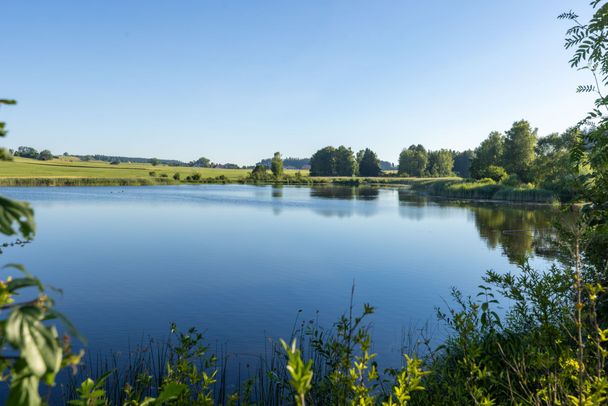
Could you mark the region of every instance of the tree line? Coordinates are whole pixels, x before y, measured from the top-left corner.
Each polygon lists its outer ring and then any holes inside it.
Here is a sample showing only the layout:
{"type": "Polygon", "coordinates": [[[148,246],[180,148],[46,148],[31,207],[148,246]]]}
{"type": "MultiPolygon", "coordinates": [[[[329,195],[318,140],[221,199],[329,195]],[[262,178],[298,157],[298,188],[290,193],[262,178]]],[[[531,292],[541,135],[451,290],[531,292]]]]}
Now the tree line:
{"type": "MultiPolygon", "coordinates": [[[[506,132],[492,131],[480,144],[477,148],[463,151],[457,151],[446,149],[428,150],[421,144],[413,144],[400,152],[396,176],[421,177],[438,177],[459,176],[463,178],[482,179],[490,179],[495,182],[502,182],[514,186],[521,184],[530,184],[556,192],[561,195],[572,195],[575,191],[577,175],[569,163],[569,152],[582,135],[581,129],[571,128],[560,134],[554,133],[544,137],[538,137],[538,129],[532,127],[527,120],[518,120],[506,132]]],[[[310,176],[389,176],[389,173],[383,173],[376,153],[369,149],[362,150],[355,154],[352,149],[342,145],[338,147],[328,146],[318,150],[310,159],[310,176]]],[[[579,168],[584,172],[586,168],[579,168]]]]}
{"type": "Polygon", "coordinates": [[[355,155],[351,148],[348,148],[342,145],[337,148],[332,146],[328,146],[317,151],[310,159],[310,176],[379,176],[381,172],[380,161],[375,153],[368,148],[360,151],[355,155]]]}

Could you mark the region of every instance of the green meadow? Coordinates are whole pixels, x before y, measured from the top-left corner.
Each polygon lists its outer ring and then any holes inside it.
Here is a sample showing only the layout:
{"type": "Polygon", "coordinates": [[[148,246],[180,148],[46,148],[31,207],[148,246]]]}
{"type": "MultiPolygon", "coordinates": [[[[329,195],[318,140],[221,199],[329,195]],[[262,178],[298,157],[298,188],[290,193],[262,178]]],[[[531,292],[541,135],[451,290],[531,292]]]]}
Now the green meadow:
{"type": "Polygon", "coordinates": [[[229,179],[237,180],[246,177],[250,171],[246,169],[226,169],[212,168],[180,167],[135,163],[122,163],[115,165],[100,161],[84,161],[62,158],[45,161],[16,157],[11,161],[0,161],[0,178],[110,178],[114,179],[119,178],[127,179],[138,178],[149,178],[152,171],[158,176],[165,174],[170,178],[177,172],[183,177],[197,173],[204,177],[213,177],[224,176],[229,179]]]}

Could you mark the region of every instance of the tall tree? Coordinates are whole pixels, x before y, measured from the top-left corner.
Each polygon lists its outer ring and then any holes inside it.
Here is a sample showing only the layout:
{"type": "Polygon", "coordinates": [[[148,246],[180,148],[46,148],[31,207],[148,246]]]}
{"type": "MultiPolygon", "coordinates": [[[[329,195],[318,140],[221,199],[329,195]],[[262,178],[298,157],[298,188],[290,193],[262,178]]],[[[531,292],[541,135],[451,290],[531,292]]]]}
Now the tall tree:
{"type": "Polygon", "coordinates": [[[271,162],[271,170],[275,177],[279,177],[283,175],[283,160],[282,160],[280,152],[275,152],[271,162]]]}
{"type": "Polygon", "coordinates": [[[356,174],[357,170],[357,163],[354,156],[352,149],[344,146],[339,146],[335,151],[335,176],[352,176],[356,174]]]}
{"type": "Polygon", "coordinates": [[[504,151],[504,134],[493,130],[488,136],[474,151],[474,157],[471,162],[470,172],[474,178],[479,179],[484,177],[489,166],[502,166],[504,151]]]}
{"type": "Polygon", "coordinates": [[[428,161],[428,153],[422,145],[418,144],[419,145],[411,145],[408,149],[404,149],[401,153],[399,159],[399,168],[398,173],[402,175],[420,177],[424,177],[428,161]]]}
{"type": "Polygon", "coordinates": [[[428,162],[427,173],[431,176],[448,176],[453,175],[454,158],[450,150],[442,149],[438,151],[429,151],[428,156],[428,162]]]}
{"type": "Polygon", "coordinates": [[[529,123],[525,120],[521,120],[514,123],[511,129],[506,132],[503,161],[504,161],[504,166],[508,173],[517,175],[522,181],[529,182],[533,181],[533,175],[532,168],[535,157],[535,150],[537,142],[537,129],[532,129],[529,123]]]}
{"type": "Polygon", "coordinates": [[[368,148],[364,149],[366,150],[361,150],[357,155],[357,159],[359,171],[359,176],[367,176],[372,177],[377,176],[381,173],[380,162],[376,155],[373,151],[368,148]]]}
{"type": "Polygon", "coordinates": [[[310,160],[310,166],[311,164],[310,173],[311,176],[333,176],[335,171],[335,148],[331,146],[328,146],[319,150],[313,154],[310,160]]]}
{"type": "Polygon", "coordinates": [[[459,176],[465,178],[471,178],[471,163],[475,156],[474,150],[466,150],[461,152],[453,152],[454,160],[454,164],[453,171],[459,176]]]}
{"type": "Polygon", "coordinates": [[[534,181],[541,187],[552,191],[556,193],[560,196],[560,200],[565,201],[574,197],[579,182],[578,173],[575,167],[571,165],[570,154],[571,149],[576,145],[576,140],[582,135],[578,128],[574,127],[561,134],[554,133],[547,136],[539,138],[536,149],[536,158],[534,162],[533,169],[534,181]]]}

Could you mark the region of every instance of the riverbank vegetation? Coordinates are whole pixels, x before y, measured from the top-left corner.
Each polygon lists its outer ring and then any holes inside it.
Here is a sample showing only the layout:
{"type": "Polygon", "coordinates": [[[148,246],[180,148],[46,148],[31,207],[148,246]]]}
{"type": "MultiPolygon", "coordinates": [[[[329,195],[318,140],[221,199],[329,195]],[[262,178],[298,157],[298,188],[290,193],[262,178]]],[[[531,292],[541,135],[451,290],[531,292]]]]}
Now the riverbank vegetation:
{"type": "MultiPolygon", "coordinates": [[[[173,162],[155,159],[133,162],[121,160],[103,161],[67,155],[55,156],[40,153],[29,147],[21,147],[6,156],[13,160],[0,162],[0,186],[123,186],[207,183],[238,183],[311,184],[332,183],[337,184],[394,186],[411,185],[417,191],[448,198],[543,203],[580,201],[581,196],[577,187],[588,172],[586,164],[574,169],[569,163],[570,151],[583,134],[579,128],[572,128],[562,134],[553,134],[539,139],[529,123],[523,120],[517,122],[504,134],[494,131],[473,151],[456,152],[445,149],[428,151],[421,145],[413,145],[401,152],[397,171],[381,171],[381,161],[369,147],[356,153],[344,146],[323,148],[315,153],[310,160],[310,170],[284,169],[284,162],[279,151],[272,158],[251,168],[244,169],[214,164],[205,157],[177,167],[173,162]]],[[[299,164],[305,161],[290,159],[299,164]]]]}

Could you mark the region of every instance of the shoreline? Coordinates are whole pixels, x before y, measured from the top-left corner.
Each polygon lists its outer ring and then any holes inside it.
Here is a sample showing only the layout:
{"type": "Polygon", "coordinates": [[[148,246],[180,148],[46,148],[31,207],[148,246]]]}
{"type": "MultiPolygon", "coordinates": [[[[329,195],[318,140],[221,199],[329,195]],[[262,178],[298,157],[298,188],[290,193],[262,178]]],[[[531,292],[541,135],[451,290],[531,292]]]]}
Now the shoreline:
{"type": "Polygon", "coordinates": [[[215,184],[274,185],[357,187],[361,186],[405,189],[410,190],[415,194],[443,200],[455,201],[489,203],[520,204],[546,206],[558,206],[563,204],[553,193],[540,189],[526,189],[497,184],[485,184],[477,182],[468,182],[459,178],[414,178],[410,179],[398,178],[354,178],[304,177],[288,176],[280,180],[271,179],[229,178],[222,176],[203,178],[196,181],[177,180],[166,177],[116,178],[72,177],[52,177],[30,178],[8,177],[0,178],[0,187],[83,187],[122,186],[126,187],[145,186],[169,186],[215,184]],[[467,189],[462,186],[473,185],[467,189]]]}

